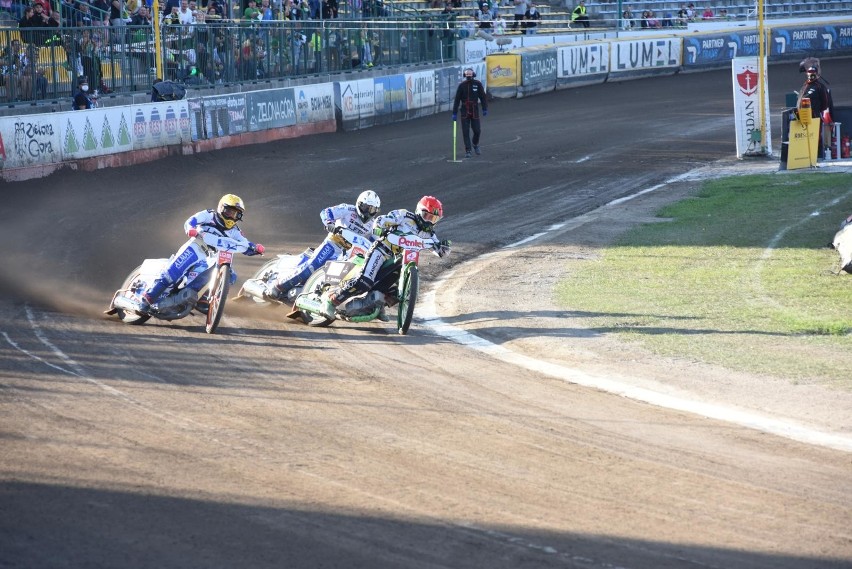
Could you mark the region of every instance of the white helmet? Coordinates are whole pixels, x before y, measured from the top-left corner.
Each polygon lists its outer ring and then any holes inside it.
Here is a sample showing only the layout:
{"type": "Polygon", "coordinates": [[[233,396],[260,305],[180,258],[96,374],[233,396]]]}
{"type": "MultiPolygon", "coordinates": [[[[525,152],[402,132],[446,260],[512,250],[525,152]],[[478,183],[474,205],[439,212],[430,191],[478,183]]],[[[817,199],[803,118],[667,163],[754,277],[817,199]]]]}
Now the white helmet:
{"type": "Polygon", "coordinates": [[[363,222],[365,222],[375,217],[380,211],[381,201],[377,194],[371,190],[366,190],[359,195],[356,201],[356,208],[363,222]]]}

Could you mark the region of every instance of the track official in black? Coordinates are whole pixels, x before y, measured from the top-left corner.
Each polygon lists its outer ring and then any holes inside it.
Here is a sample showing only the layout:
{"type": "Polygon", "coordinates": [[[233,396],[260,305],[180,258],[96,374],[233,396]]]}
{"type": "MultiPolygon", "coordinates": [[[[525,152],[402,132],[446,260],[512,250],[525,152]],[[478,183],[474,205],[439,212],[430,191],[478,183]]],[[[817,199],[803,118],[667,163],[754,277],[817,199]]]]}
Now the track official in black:
{"type": "Polygon", "coordinates": [[[458,120],[458,113],[461,106],[461,126],[467,159],[471,157],[471,147],[479,156],[481,153],[479,145],[481,131],[479,106],[482,105],[482,116],[488,115],[486,91],[482,83],[475,78],[476,74],[472,68],[468,68],[463,71],[464,79],[459,85],[455,97],[452,113],[453,122],[458,120]],[[473,132],[472,145],[470,133],[471,128],[473,132]]]}

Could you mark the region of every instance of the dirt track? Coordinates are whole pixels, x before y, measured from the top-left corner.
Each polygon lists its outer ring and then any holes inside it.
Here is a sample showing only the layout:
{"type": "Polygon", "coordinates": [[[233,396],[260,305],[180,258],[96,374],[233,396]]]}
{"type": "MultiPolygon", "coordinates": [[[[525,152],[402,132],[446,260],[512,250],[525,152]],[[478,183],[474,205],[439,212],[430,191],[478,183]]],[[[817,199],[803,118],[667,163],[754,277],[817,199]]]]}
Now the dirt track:
{"type": "MultiPolygon", "coordinates": [[[[319,209],[372,187],[382,196],[384,208],[411,207],[422,193],[436,193],[446,204],[442,233],[457,244],[448,263],[436,259],[423,267],[427,284],[458,264],[604,204],[734,153],[729,71],[577,89],[520,101],[496,101],[485,124],[484,155],[466,164],[449,164],[449,115],[345,135],[326,135],[91,174],[71,173],[4,187],[9,248],[0,313],[0,431],[1,435],[0,567],[630,567],[818,568],[852,566],[850,455],[619,398],[505,364],[437,336],[416,322],[409,337],[397,337],[386,325],[339,325],[323,331],[283,322],[282,312],[229,307],[220,334],[206,336],[200,318],[130,328],[98,314],[125,275],[143,257],[168,256],[180,242],[182,219],[233,189],[247,200],[246,233],[272,250],[295,251],[320,241],[319,209]],[[56,288],[76,294],[76,302],[58,301],[56,288]],[[9,267],[27,278],[11,282],[9,267]]],[[[553,283],[558,271],[536,262],[542,249],[560,260],[594,245],[595,231],[526,249],[499,271],[506,278],[452,282],[458,296],[439,299],[441,315],[504,345],[552,355],[562,348],[565,361],[601,366],[600,351],[575,352],[582,338],[568,335],[550,303],[518,302],[519,282],[553,283]]],[[[770,74],[774,110],[802,80],[793,64],[770,74]]],[[[823,62],[837,95],[852,92],[852,62],[823,62]]],[[[235,265],[242,278],[263,261],[244,258],[235,265]]]]}

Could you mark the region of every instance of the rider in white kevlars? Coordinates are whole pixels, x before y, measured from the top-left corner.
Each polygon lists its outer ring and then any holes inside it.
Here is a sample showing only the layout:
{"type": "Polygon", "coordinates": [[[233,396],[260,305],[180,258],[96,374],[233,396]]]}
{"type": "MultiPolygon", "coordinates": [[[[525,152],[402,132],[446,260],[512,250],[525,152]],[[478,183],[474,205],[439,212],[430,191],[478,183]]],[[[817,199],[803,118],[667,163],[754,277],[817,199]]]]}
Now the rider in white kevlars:
{"type": "Polygon", "coordinates": [[[278,275],[277,279],[267,283],[266,296],[279,300],[284,300],[289,290],[304,283],[308,277],[330,260],[338,259],[344,251],[343,245],[334,232],[340,227],[346,228],[367,238],[372,238],[373,220],[380,213],[381,202],[379,197],[373,190],[365,190],[358,197],[354,205],[345,203],[323,209],[320,213],[321,221],[329,233],[307,260],[296,266],[290,274],[278,275]]]}
{"type": "Polygon", "coordinates": [[[243,235],[236,222],[242,219],[245,209],[242,199],[233,194],[226,194],[220,200],[215,210],[203,210],[191,216],[184,224],[184,230],[191,239],[182,245],[171,259],[169,264],[143,294],[140,304],[140,311],[149,311],[150,307],[170,284],[178,282],[198,260],[206,257],[205,247],[211,247],[241,252],[248,256],[264,253],[264,245],[251,243],[243,235]],[[196,237],[202,237],[203,245],[196,241],[196,237]]]}
{"type": "MultiPolygon", "coordinates": [[[[399,230],[417,235],[422,238],[438,239],[434,232],[434,226],[443,218],[443,208],[441,202],[433,196],[423,196],[418,203],[414,212],[403,209],[393,210],[375,220],[374,233],[379,236],[390,230],[399,230]]],[[[362,295],[370,290],[381,267],[385,260],[395,253],[387,243],[376,247],[365,261],[360,272],[357,276],[340,283],[340,286],[332,288],[323,295],[324,315],[333,319],[336,307],[352,297],[362,295]]],[[[450,242],[444,239],[435,251],[442,257],[450,253],[450,242]]]]}

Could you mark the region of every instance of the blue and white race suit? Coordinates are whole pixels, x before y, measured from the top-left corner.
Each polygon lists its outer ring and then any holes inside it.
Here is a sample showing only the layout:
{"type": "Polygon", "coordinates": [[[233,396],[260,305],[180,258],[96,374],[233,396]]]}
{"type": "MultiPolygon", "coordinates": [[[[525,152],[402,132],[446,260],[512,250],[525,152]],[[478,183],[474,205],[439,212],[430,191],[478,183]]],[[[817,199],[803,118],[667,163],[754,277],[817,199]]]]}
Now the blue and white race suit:
{"type": "Polygon", "coordinates": [[[373,219],[365,221],[359,215],[356,205],[344,203],[334,206],[325,208],[320,213],[321,220],[329,233],[308,259],[298,265],[288,274],[279,275],[275,282],[270,284],[278,289],[279,294],[284,294],[291,289],[304,283],[308,277],[330,260],[340,259],[345,251],[342,240],[332,233],[336,227],[343,227],[363,236],[368,240],[372,240],[373,219]]]}
{"type": "MultiPolygon", "coordinates": [[[[230,229],[225,228],[215,210],[203,210],[191,216],[184,224],[184,231],[189,235],[194,228],[198,233],[198,239],[192,238],[182,245],[171,258],[169,263],[163,270],[159,278],[155,280],[145,293],[146,298],[157,299],[167,287],[178,282],[195,266],[207,257],[207,251],[211,249],[229,251],[245,254],[251,256],[257,254],[256,245],[245,238],[237,224],[230,229]]],[[[236,273],[232,273],[232,279],[236,280],[236,273]]]]}

